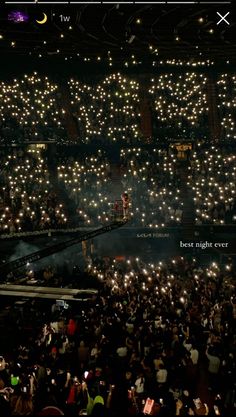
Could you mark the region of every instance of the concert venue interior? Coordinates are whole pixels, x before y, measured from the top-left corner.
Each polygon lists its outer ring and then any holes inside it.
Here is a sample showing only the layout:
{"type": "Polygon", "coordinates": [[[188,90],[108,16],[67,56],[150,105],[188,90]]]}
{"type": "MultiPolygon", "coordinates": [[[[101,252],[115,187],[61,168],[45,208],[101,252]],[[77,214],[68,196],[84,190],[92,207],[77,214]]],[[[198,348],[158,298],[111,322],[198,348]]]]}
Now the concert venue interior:
{"type": "Polygon", "coordinates": [[[126,4],[82,4],[71,7],[40,5],[3,6],[0,17],[0,365],[0,416],[25,415],[107,416],[234,415],[236,406],[236,304],[235,281],[236,245],[236,51],[235,16],[230,5],[126,4]]]}

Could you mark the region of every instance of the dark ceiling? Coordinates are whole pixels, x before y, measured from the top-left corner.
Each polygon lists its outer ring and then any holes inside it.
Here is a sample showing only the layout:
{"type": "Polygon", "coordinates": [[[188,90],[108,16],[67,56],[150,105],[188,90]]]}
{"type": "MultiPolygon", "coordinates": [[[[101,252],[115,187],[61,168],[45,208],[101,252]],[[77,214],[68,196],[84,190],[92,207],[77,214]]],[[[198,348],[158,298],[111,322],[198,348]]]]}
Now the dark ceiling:
{"type": "Polygon", "coordinates": [[[4,53],[41,56],[61,54],[65,57],[76,56],[92,58],[96,57],[107,58],[109,54],[115,62],[123,61],[130,58],[145,62],[149,61],[174,58],[183,59],[199,59],[222,60],[235,58],[236,52],[236,31],[235,14],[230,5],[217,5],[213,6],[195,5],[117,5],[84,5],[57,7],[52,7],[39,5],[25,6],[14,6],[18,10],[27,13],[30,17],[28,23],[14,23],[8,21],[9,8],[2,9],[0,17],[0,50],[3,58],[4,53]],[[230,12],[227,18],[231,25],[227,25],[224,21],[217,25],[220,19],[217,12],[224,16],[229,10],[230,12]],[[46,24],[40,25],[36,23],[36,19],[42,19],[43,12],[49,16],[46,24]],[[70,17],[70,23],[61,22],[61,15],[70,17]]]}

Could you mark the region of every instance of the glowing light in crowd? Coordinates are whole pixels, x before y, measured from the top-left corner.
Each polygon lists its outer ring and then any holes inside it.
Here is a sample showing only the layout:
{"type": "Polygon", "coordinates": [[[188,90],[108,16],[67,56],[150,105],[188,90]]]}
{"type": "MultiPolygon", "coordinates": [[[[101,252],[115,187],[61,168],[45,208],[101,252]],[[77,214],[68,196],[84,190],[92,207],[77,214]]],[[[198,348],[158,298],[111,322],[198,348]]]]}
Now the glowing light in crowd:
{"type": "Polygon", "coordinates": [[[191,187],[195,195],[194,198],[194,202],[196,210],[196,223],[199,224],[210,223],[217,224],[232,223],[232,215],[235,202],[236,190],[236,156],[228,151],[223,151],[221,147],[213,146],[208,150],[204,152],[195,152],[194,151],[188,178],[188,183],[191,187]]]}
{"type": "Polygon", "coordinates": [[[11,233],[34,230],[40,230],[59,227],[64,227],[67,222],[67,217],[63,204],[58,198],[53,189],[53,187],[49,180],[49,173],[44,159],[43,159],[39,150],[28,150],[28,152],[18,155],[14,154],[9,154],[6,158],[2,175],[4,182],[4,186],[0,191],[0,197],[3,204],[0,209],[0,231],[6,233],[11,233]]]}
{"type": "Polygon", "coordinates": [[[181,126],[183,121],[187,121],[190,127],[200,123],[202,116],[206,115],[208,109],[207,102],[206,87],[207,79],[201,74],[191,72],[183,75],[165,74],[161,75],[157,78],[151,79],[151,86],[149,90],[155,101],[156,118],[161,122],[167,122],[169,123],[178,121],[181,126]]]}
{"type": "Polygon", "coordinates": [[[236,77],[226,74],[222,74],[219,79],[217,83],[219,93],[219,102],[218,106],[220,114],[221,120],[221,124],[223,131],[223,135],[228,138],[232,138],[236,139],[235,111],[236,107],[236,77]]]}
{"type": "Polygon", "coordinates": [[[78,124],[81,137],[84,137],[87,143],[92,138],[102,138],[103,135],[110,141],[116,142],[118,140],[127,140],[127,135],[137,139],[140,134],[139,126],[140,124],[140,115],[138,110],[139,96],[139,83],[117,73],[107,77],[99,84],[93,86],[81,83],[80,81],[70,80],[69,85],[72,99],[71,103],[78,118],[78,124]]]}

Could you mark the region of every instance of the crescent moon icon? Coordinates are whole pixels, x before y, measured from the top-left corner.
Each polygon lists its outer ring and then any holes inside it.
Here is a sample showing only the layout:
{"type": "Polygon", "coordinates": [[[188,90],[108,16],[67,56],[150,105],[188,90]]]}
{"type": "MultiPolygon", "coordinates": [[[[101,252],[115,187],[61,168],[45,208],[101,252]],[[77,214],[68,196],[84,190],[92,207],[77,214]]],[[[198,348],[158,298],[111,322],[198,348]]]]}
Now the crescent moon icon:
{"type": "Polygon", "coordinates": [[[36,20],[37,23],[40,24],[45,24],[46,23],[48,18],[46,14],[44,12],[43,15],[43,19],[40,21],[36,20]]]}

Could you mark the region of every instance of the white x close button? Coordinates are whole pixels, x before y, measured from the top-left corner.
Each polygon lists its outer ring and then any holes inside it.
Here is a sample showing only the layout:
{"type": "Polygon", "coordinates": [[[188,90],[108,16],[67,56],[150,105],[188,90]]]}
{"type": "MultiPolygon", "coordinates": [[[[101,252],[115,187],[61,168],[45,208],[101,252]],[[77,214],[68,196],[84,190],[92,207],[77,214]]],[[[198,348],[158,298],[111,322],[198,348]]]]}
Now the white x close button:
{"type": "Polygon", "coordinates": [[[223,23],[224,21],[227,25],[231,25],[230,24],[226,18],[230,13],[231,12],[227,12],[223,17],[221,14],[222,13],[217,12],[217,15],[221,18],[217,23],[218,26],[221,22],[223,23]]]}

